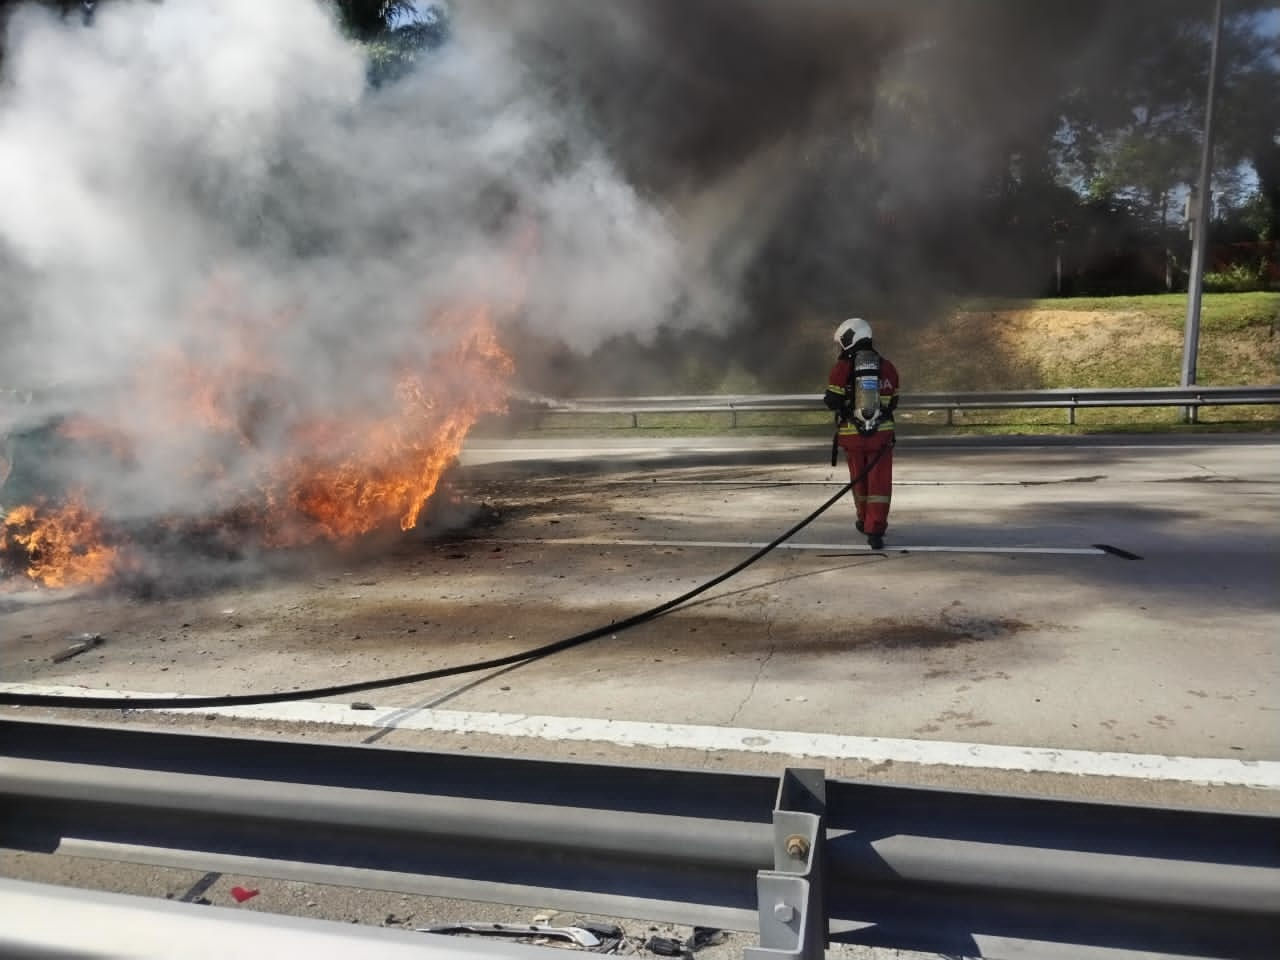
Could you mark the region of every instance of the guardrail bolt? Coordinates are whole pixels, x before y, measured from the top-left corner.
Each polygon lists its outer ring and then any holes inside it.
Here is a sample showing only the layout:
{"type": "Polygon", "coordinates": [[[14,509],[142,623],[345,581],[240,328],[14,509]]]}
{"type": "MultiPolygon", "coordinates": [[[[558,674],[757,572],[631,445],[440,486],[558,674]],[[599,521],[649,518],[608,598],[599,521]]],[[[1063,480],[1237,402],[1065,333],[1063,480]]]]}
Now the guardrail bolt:
{"type": "Polygon", "coordinates": [[[806,859],[810,851],[810,845],[808,840],[804,837],[800,835],[792,835],[787,838],[785,842],[785,850],[790,857],[797,860],[801,860],[806,859]]]}
{"type": "Polygon", "coordinates": [[[790,905],[783,902],[779,902],[774,905],[773,911],[775,918],[783,923],[790,923],[795,915],[795,909],[790,905]]]}

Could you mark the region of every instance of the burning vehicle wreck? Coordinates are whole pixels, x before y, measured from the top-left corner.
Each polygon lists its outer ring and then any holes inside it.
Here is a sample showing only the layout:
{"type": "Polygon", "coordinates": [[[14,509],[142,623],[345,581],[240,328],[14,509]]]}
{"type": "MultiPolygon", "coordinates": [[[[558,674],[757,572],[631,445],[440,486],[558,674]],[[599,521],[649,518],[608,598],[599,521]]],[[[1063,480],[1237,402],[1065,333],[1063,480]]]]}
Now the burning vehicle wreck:
{"type": "MultiPolygon", "coordinates": [[[[478,15],[458,24],[458,39],[424,47],[417,68],[387,83],[370,83],[370,50],[343,31],[326,5],[306,0],[202,0],[187,4],[108,4],[86,29],[27,4],[7,15],[0,108],[0,176],[11,202],[0,206],[0,435],[3,439],[0,538],[0,590],[113,583],[164,564],[170,548],[201,556],[355,543],[380,531],[412,530],[421,523],[472,425],[505,409],[515,381],[513,324],[585,354],[618,333],[646,333],[668,318],[692,280],[666,208],[632,184],[621,162],[478,15]],[[49,63],[68,66],[48,83],[49,63]]],[[[522,376],[536,381],[526,343],[520,343],[522,376]]]]}
{"type": "Polygon", "coordinates": [[[191,352],[146,367],[146,377],[129,388],[97,391],[7,389],[0,394],[0,589],[80,587],[110,583],[138,586],[162,580],[174,560],[235,561],[270,551],[324,544],[345,545],[387,531],[410,531],[431,520],[432,505],[448,495],[449,476],[468,431],[482,416],[503,413],[511,366],[485,310],[437,313],[430,321],[435,341],[449,346],[432,352],[415,370],[405,363],[382,384],[386,395],[356,416],[334,410],[328,417],[295,402],[288,383],[258,355],[258,367],[234,373],[191,352]]]}

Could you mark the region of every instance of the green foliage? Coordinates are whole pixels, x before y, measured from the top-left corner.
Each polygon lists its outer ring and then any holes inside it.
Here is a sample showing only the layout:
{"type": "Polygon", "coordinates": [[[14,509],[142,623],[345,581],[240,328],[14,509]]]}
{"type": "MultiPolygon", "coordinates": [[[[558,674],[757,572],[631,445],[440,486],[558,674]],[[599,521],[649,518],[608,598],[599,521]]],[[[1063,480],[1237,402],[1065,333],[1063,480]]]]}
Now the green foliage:
{"type": "Polygon", "coordinates": [[[1205,292],[1239,292],[1262,291],[1267,289],[1267,281],[1258,268],[1242,263],[1236,263],[1219,272],[1205,272],[1203,283],[1205,292]]]}
{"type": "Polygon", "coordinates": [[[442,15],[436,16],[429,12],[424,19],[397,27],[366,43],[369,59],[369,78],[372,86],[381,86],[393,82],[406,74],[416,65],[423,54],[435,49],[445,42],[448,32],[447,21],[442,15]]]}
{"type": "Polygon", "coordinates": [[[1263,242],[1279,239],[1274,233],[1277,210],[1273,212],[1271,202],[1260,188],[1242,204],[1232,211],[1232,216],[1246,232],[1251,233],[1263,242]]]}
{"type": "Polygon", "coordinates": [[[422,54],[438,47],[447,40],[449,23],[444,7],[437,3],[421,4],[406,0],[332,0],[343,28],[364,45],[369,61],[369,80],[372,86],[378,87],[395,81],[414,68],[422,54]]]}
{"type": "Polygon", "coordinates": [[[344,28],[356,38],[368,41],[392,31],[400,21],[411,21],[417,17],[417,7],[411,0],[331,0],[336,8],[344,28]]]}
{"type": "MultiPolygon", "coordinates": [[[[1091,87],[1087,84],[1070,95],[1059,136],[1064,162],[1098,195],[1134,198],[1145,216],[1156,223],[1169,221],[1171,194],[1193,181],[1198,169],[1207,88],[1212,4],[1169,6],[1161,11],[1134,3],[1126,13],[1140,31],[1126,52],[1126,67],[1105,86],[1091,87]]],[[[1266,106],[1280,101],[1280,50],[1277,38],[1261,28],[1257,3],[1230,4],[1223,24],[1216,115],[1215,196],[1227,199],[1240,188],[1232,172],[1243,162],[1260,168],[1280,129],[1280,112],[1266,106]]]]}
{"type": "MultiPolygon", "coordinates": [[[[1107,312],[1130,313],[1179,327],[1185,322],[1188,297],[1184,294],[1162,294],[1146,296],[1047,298],[1037,299],[971,298],[956,302],[955,309],[962,312],[1007,311],[1107,312]]],[[[1202,301],[1202,324],[1207,328],[1226,330],[1241,330],[1253,327],[1269,329],[1280,325],[1280,292],[1229,292],[1205,296],[1202,301]]]]}

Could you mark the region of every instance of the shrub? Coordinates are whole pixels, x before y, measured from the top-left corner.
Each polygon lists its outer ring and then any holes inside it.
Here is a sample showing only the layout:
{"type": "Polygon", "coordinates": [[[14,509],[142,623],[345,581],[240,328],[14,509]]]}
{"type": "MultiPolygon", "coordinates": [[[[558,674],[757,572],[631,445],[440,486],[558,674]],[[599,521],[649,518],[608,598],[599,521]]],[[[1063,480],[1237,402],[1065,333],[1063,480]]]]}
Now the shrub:
{"type": "Polygon", "coordinates": [[[1267,289],[1266,278],[1254,267],[1244,264],[1235,264],[1222,271],[1206,272],[1204,276],[1203,287],[1204,292],[1221,293],[1263,291],[1267,289]]]}

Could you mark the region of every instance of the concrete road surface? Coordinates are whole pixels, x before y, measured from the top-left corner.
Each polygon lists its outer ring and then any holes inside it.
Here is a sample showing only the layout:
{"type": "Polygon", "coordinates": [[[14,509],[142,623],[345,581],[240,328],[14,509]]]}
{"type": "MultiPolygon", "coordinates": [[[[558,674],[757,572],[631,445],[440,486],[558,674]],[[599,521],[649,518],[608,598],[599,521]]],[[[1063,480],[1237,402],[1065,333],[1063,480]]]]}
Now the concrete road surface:
{"type": "MultiPolygon", "coordinates": [[[[197,714],[5,708],[17,715],[521,755],[774,772],[797,762],[840,776],[1135,802],[1273,811],[1280,809],[1280,569],[1280,445],[1270,439],[900,442],[888,549],[872,553],[854,531],[847,497],[754,565],[659,618],[521,666],[345,696],[319,697],[307,689],[500,657],[634,615],[708,582],[811,513],[848,477],[819,444],[717,438],[670,441],[620,438],[472,444],[458,479],[457,502],[432,529],[339,551],[170,564],[164,576],[102,592],[0,592],[0,689],[211,694],[297,688],[304,702],[197,714]],[[103,645],[56,663],[71,634],[101,632],[103,645]]],[[[262,888],[250,908],[365,922],[460,918],[531,919],[527,912],[264,880],[12,854],[3,860],[6,875],[184,898],[197,890],[221,903],[236,882],[262,888]]]]}
{"type": "MultiPolygon", "coordinates": [[[[664,637],[664,648],[643,667],[658,682],[648,685],[610,670],[590,684],[615,716],[880,735],[1208,756],[1277,757],[1280,736],[1276,638],[1280,635],[1280,455],[1271,441],[997,443],[900,444],[888,552],[871,555],[851,528],[852,506],[842,502],[797,536],[791,546],[820,545],[818,550],[772,555],[694,607],[644,630],[664,637]],[[678,621],[712,609],[742,617],[741,637],[719,657],[678,621]],[[705,692],[690,702],[690,686],[705,692]]],[[[599,511],[582,509],[573,497],[504,528],[503,536],[541,538],[541,562],[591,549],[617,573],[612,587],[633,603],[664,595],[644,587],[657,553],[712,575],[742,556],[731,549],[693,544],[767,541],[821,502],[844,474],[821,463],[822,452],[781,444],[731,446],[702,440],[652,447],[642,441],[589,452],[591,464],[645,470],[616,478],[599,511]]],[[[583,702],[582,673],[567,662],[547,661],[542,684],[521,683],[503,697],[474,693],[470,707],[537,712],[548,687],[560,687],[556,703],[583,702]]],[[[605,664],[617,654],[639,669],[645,652],[625,643],[572,655],[605,664]]],[[[531,457],[554,486],[554,445],[497,454],[531,457]]],[[[577,460],[588,451],[569,449],[558,454],[577,460]]]]}
{"type": "MultiPolygon", "coordinates": [[[[1280,452],[1271,440],[899,444],[888,549],[872,553],[852,528],[852,503],[845,499],[752,567],[659,619],[479,683],[470,677],[389,689],[364,698],[392,708],[432,702],[451,710],[1243,760],[1280,758],[1278,547],[1280,539],[1280,452]]],[[[361,552],[308,557],[149,600],[136,595],[19,593],[0,597],[0,661],[5,681],[121,690],[205,693],[310,687],[501,656],[632,615],[687,591],[739,562],[828,499],[846,474],[825,464],[826,451],[779,441],[635,441],[616,443],[528,443],[471,448],[461,482],[467,501],[491,505],[499,519],[444,539],[421,534],[361,552]],[[91,630],[108,636],[104,647],[59,664],[51,662],[67,635],[91,630]]]]}
{"type": "MultiPolygon", "coordinates": [[[[1206,438],[1173,442],[1096,440],[900,443],[888,549],[872,553],[852,528],[852,503],[845,499],[746,570],[657,619],[488,679],[482,674],[391,688],[361,697],[394,712],[355,718],[363,723],[480,734],[517,716],[703,728],[667,739],[631,730],[635,745],[734,751],[764,731],[956,745],[863,753],[928,764],[983,746],[1222,759],[1227,765],[1280,758],[1277,642],[1280,457],[1272,439],[1206,438]]],[[[847,475],[810,444],[717,438],[660,441],[622,437],[616,440],[516,442],[468,448],[460,482],[462,530],[425,532],[335,553],[292,555],[184,578],[178,587],[75,595],[26,591],[0,597],[0,666],[8,683],[196,694],[322,687],[340,681],[409,673],[511,654],[625,618],[681,595],[730,568],[824,503],[847,475]],[[70,634],[104,633],[105,646],[61,663],[52,662],[70,634]]],[[[624,736],[587,723],[576,735],[616,743],[624,736]]],[[[793,754],[799,741],[772,737],[766,747],[793,754]]],[[[855,749],[826,741],[815,756],[855,749]]],[[[532,735],[565,739],[545,721],[532,735]]]]}

